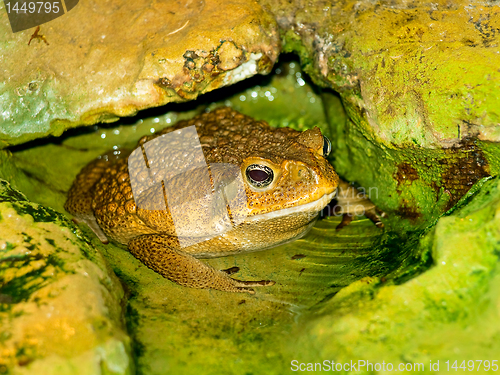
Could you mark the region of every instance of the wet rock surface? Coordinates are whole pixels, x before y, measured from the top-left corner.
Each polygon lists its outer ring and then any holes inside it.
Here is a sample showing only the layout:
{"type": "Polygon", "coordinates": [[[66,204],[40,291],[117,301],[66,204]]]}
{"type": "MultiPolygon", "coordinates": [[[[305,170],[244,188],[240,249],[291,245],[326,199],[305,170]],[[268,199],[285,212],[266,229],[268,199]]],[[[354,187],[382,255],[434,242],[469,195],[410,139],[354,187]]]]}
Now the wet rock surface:
{"type": "Polygon", "coordinates": [[[500,40],[499,27],[500,6],[484,0],[473,4],[465,1],[446,2],[404,1],[363,2],[346,0],[337,2],[325,1],[313,2],[301,1],[260,0],[263,7],[273,11],[284,35],[285,50],[299,53],[308,73],[320,86],[332,88],[340,93],[349,116],[366,136],[390,148],[399,146],[448,147],[457,146],[465,139],[473,137],[483,141],[500,141],[498,94],[498,86],[493,83],[500,78],[498,69],[500,40]]]}
{"type": "MultiPolygon", "coordinates": [[[[500,334],[500,283],[498,242],[499,238],[500,182],[498,178],[483,180],[463,199],[455,207],[452,214],[442,218],[414,244],[431,258],[433,266],[425,272],[400,284],[386,283],[385,279],[369,277],[353,283],[342,290],[318,311],[319,318],[308,323],[304,334],[296,345],[308,345],[310,349],[298,355],[297,359],[302,362],[315,362],[317,358],[335,358],[335,362],[360,364],[359,360],[365,360],[364,367],[358,368],[361,373],[373,373],[366,365],[366,361],[381,364],[382,360],[401,371],[400,363],[413,365],[420,364],[420,371],[431,372],[443,372],[454,371],[453,366],[460,367],[466,357],[496,358],[499,349],[498,338],[500,334]],[[441,366],[431,368],[430,364],[439,361],[441,366]]],[[[492,368],[493,361],[489,358],[484,367],[474,363],[474,371],[488,373],[492,368]]]]}

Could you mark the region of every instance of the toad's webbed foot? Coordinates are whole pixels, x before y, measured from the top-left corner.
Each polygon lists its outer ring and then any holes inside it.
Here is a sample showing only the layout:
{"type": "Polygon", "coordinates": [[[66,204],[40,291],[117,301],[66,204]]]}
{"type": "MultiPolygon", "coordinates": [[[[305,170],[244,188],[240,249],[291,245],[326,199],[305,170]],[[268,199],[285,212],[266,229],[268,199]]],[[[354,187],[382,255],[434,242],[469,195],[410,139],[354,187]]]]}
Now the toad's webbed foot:
{"type": "Polygon", "coordinates": [[[143,235],[130,241],[128,246],[131,253],[151,269],[172,281],[180,285],[201,289],[212,289],[230,292],[242,292],[253,294],[256,292],[250,287],[265,286],[270,286],[276,283],[270,280],[250,281],[245,281],[234,279],[228,276],[240,270],[238,267],[232,267],[226,270],[217,270],[190,255],[177,250],[178,242],[172,237],[156,235],[143,235]]]}
{"type": "Polygon", "coordinates": [[[341,180],[339,184],[336,200],[337,200],[336,213],[343,215],[342,222],[335,228],[339,230],[348,225],[349,225],[355,216],[365,216],[369,219],[379,228],[383,228],[384,225],[380,218],[386,217],[386,213],[376,207],[374,203],[367,197],[366,192],[357,189],[353,186],[341,180]]]}

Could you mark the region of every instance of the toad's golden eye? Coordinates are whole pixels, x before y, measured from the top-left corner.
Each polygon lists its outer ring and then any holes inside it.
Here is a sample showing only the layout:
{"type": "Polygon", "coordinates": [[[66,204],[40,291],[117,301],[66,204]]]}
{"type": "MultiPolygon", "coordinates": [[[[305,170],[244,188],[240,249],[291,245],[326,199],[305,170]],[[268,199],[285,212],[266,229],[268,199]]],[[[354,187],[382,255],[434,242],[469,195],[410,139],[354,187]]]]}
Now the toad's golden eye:
{"type": "Polygon", "coordinates": [[[272,183],[274,176],[272,169],[264,165],[253,164],[248,166],[246,170],[246,175],[249,182],[253,187],[260,188],[266,187],[272,183]]]}
{"type": "Polygon", "coordinates": [[[323,155],[325,158],[330,154],[332,146],[331,145],[331,141],[325,136],[323,136],[324,141],[323,148],[323,155]]]}

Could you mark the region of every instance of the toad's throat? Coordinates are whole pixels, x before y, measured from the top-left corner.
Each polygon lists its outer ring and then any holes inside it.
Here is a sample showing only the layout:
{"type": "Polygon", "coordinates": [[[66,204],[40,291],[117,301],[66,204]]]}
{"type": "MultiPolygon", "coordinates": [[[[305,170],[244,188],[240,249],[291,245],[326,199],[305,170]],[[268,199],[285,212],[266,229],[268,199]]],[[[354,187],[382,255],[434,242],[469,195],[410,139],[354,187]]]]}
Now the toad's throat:
{"type": "Polygon", "coordinates": [[[198,258],[209,258],[232,255],[243,252],[251,252],[264,250],[291,242],[305,235],[312,227],[316,221],[318,214],[335,196],[335,192],[324,195],[315,201],[301,205],[252,216],[248,216],[242,224],[220,235],[218,242],[225,245],[216,251],[203,251],[203,245],[195,251],[189,247],[182,250],[198,258]],[[282,224],[279,231],[272,230],[272,226],[276,227],[277,222],[282,224]],[[291,226],[289,218],[294,216],[296,218],[291,226]],[[272,221],[274,225],[269,226],[272,221]],[[302,218],[296,221],[297,217],[302,218]]]}

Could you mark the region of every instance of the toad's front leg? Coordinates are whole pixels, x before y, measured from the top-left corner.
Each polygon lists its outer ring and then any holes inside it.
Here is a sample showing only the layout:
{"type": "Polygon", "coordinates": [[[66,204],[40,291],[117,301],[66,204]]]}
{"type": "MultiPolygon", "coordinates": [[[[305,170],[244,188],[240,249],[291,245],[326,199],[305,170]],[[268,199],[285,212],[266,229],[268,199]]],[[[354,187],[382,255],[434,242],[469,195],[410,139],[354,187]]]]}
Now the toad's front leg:
{"type": "Polygon", "coordinates": [[[188,254],[182,252],[177,249],[178,245],[176,239],[171,237],[158,235],[144,235],[134,239],[128,244],[129,250],[133,255],[151,269],[172,281],[180,285],[201,289],[212,289],[230,292],[245,292],[251,294],[256,292],[250,287],[275,285],[274,281],[267,280],[255,281],[243,281],[234,279],[228,276],[235,271],[234,267],[224,271],[217,270],[188,254]]]}

